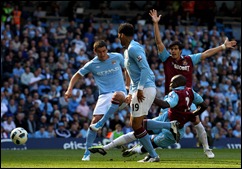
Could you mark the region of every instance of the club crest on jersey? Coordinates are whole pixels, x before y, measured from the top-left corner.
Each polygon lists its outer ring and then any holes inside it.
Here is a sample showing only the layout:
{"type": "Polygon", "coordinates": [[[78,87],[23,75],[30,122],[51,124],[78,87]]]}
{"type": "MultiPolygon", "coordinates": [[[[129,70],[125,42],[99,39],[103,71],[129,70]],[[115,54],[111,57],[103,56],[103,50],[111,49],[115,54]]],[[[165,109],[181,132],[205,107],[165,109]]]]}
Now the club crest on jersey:
{"type": "Polygon", "coordinates": [[[181,63],[186,66],[188,64],[186,60],[185,60],[181,63]]]}
{"type": "Polygon", "coordinates": [[[137,60],[139,63],[142,59],[142,57],[140,56],[139,57],[138,55],[137,60]]]}
{"type": "Polygon", "coordinates": [[[114,60],[113,59],[112,64],[116,64],[116,61],[114,60]]]}

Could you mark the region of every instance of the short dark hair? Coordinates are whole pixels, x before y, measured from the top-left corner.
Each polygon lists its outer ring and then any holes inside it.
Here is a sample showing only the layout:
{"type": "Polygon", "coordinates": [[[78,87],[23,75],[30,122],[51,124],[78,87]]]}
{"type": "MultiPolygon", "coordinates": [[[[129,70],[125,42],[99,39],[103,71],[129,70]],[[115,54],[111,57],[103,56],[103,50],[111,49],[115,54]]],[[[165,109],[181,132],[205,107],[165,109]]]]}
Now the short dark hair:
{"type": "Polygon", "coordinates": [[[178,46],[179,50],[182,50],[184,46],[183,45],[180,41],[175,41],[171,42],[171,44],[169,45],[169,49],[176,45],[178,46]]]}
{"type": "Polygon", "coordinates": [[[118,31],[118,33],[122,33],[126,36],[133,36],[134,34],[134,28],[132,24],[128,23],[123,23],[121,24],[120,25],[118,31]]]}
{"type": "Polygon", "coordinates": [[[99,48],[106,47],[107,49],[107,45],[105,41],[103,40],[99,40],[95,42],[93,46],[94,50],[98,49],[99,48]]]}

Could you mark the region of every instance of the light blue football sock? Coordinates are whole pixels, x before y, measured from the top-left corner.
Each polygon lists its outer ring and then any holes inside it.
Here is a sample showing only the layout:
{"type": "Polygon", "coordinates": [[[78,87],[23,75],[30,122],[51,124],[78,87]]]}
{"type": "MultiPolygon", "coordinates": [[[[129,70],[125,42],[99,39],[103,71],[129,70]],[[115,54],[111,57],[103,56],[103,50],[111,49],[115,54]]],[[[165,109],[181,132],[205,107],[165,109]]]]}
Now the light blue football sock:
{"type": "Polygon", "coordinates": [[[156,121],[149,119],[147,119],[147,123],[146,126],[147,124],[146,129],[148,130],[163,129],[165,128],[166,129],[170,130],[171,127],[171,123],[170,122],[166,122],[156,121]]]}
{"type": "Polygon", "coordinates": [[[89,155],[90,154],[90,150],[89,152],[88,148],[91,147],[96,137],[97,133],[97,132],[90,130],[90,127],[87,132],[86,142],[86,146],[84,155],[89,155]]]}
{"type": "Polygon", "coordinates": [[[139,139],[139,140],[144,147],[149,153],[149,155],[153,158],[158,156],[158,155],[153,147],[152,143],[151,142],[150,138],[148,134],[147,133],[144,137],[140,138],[139,139]]]}
{"type": "Polygon", "coordinates": [[[103,127],[103,126],[105,123],[109,118],[109,117],[117,111],[119,107],[119,104],[116,104],[112,103],[105,115],[99,120],[95,126],[95,127],[100,128],[98,127],[103,127]]]}

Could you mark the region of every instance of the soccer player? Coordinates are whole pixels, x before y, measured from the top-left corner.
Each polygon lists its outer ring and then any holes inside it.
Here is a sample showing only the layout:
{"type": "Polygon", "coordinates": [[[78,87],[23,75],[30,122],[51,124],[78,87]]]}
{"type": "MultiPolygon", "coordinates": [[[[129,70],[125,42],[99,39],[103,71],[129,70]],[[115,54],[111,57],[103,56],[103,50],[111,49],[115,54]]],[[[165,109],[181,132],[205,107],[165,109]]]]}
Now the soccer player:
{"type": "MultiPolygon", "coordinates": [[[[159,122],[154,119],[144,119],[144,126],[150,134],[154,134],[152,141],[154,148],[160,147],[165,148],[175,143],[176,141],[171,132],[160,125],[164,122],[168,122],[173,120],[177,120],[180,124],[179,125],[179,129],[180,137],[182,138],[184,134],[184,124],[189,121],[195,121],[197,116],[201,114],[207,107],[206,103],[200,95],[190,88],[186,86],[186,78],[182,75],[176,75],[171,79],[170,88],[170,92],[164,101],[157,98],[156,97],[154,103],[164,108],[169,108],[169,110],[165,112],[157,118],[159,118],[159,122]],[[192,102],[198,107],[196,110],[192,111],[190,109],[192,102]]],[[[104,146],[95,146],[88,149],[93,153],[99,152],[100,154],[105,155],[107,150],[133,141],[131,136],[133,132],[128,133],[128,134],[121,136],[110,143],[104,146]],[[126,137],[125,142],[121,140],[121,137],[126,137]]],[[[123,152],[123,156],[126,157],[130,156],[136,153],[143,153],[147,152],[143,146],[134,146],[134,147],[123,152]]],[[[147,162],[150,157],[148,154],[143,160],[143,162],[147,162]]]]}
{"type": "MultiPolygon", "coordinates": [[[[161,15],[158,16],[156,10],[152,9],[149,14],[151,16],[153,23],[154,27],[155,39],[158,50],[158,55],[161,60],[162,61],[164,66],[165,80],[165,94],[167,95],[169,91],[169,85],[172,77],[178,74],[181,74],[185,76],[187,80],[187,82],[186,86],[188,87],[192,87],[192,76],[195,63],[196,64],[200,61],[214,55],[220,51],[227,49],[233,48],[236,44],[238,42],[234,41],[230,41],[226,38],[225,43],[220,46],[213,48],[207,50],[202,53],[192,54],[193,55],[183,56],[181,55],[182,51],[182,45],[179,41],[175,41],[170,44],[169,47],[169,53],[166,49],[163,43],[162,43],[160,35],[158,22],[160,21],[161,15]]],[[[199,139],[203,146],[204,152],[208,158],[214,158],[215,155],[214,155],[212,151],[209,147],[207,139],[207,135],[205,130],[198,116],[196,116],[196,121],[193,123],[197,132],[199,139]]]]}
{"type": "MultiPolygon", "coordinates": [[[[102,40],[100,41],[96,41],[93,46],[94,47],[94,51],[97,56],[87,63],[75,73],[71,79],[67,90],[65,93],[65,101],[72,96],[72,90],[77,81],[90,72],[93,74],[96,83],[99,89],[99,95],[97,103],[95,108],[93,112],[93,118],[91,124],[95,123],[100,120],[105,113],[111,114],[117,111],[120,106],[125,107],[121,104],[125,101],[126,94],[127,95],[123,76],[124,60],[122,54],[116,53],[108,53],[107,46],[106,42],[102,40]]],[[[86,141],[86,147],[84,155],[82,159],[84,161],[90,161],[90,151],[87,149],[92,146],[98,132],[88,129],[86,141]]]]}
{"type": "MultiPolygon", "coordinates": [[[[156,135],[152,139],[152,143],[155,149],[157,147],[165,148],[175,143],[174,139],[169,131],[160,127],[160,123],[164,121],[168,121],[177,120],[179,123],[179,128],[180,138],[183,138],[184,132],[184,124],[189,121],[194,122],[196,121],[196,117],[200,115],[203,111],[207,109],[207,105],[201,96],[189,87],[186,87],[186,78],[182,75],[175,75],[171,80],[169,88],[171,92],[168,95],[164,100],[164,101],[157,98],[155,99],[154,103],[164,109],[169,107],[168,111],[164,112],[162,115],[158,116],[159,120],[154,119],[150,119],[144,120],[144,125],[150,133],[154,133],[156,135]],[[196,110],[191,112],[190,108],[193,102],[198,108],[196,110]]],[[[148,152],[141,146],[134,146],[134,147],[123,152],[123,156],[127,157],[132,155],[136,153],[143,153],[148,152]]],[[[148,159],[148,156],[144,157],[148,159]]]]}
{"type": "Polygon", "coordinates": [[[150,157],[148,161],[151,162],[158,162],[161,160],[152,145],[149,135],[146,130],[143,126],[143,120],[146,116],[154,100],[156,95],[156,91],[155,78],[154,74],[150,68],[148,63],[144,49],[138,42],[134,41],[133,37],[134,33],[134,28],[132,24],[128,23],[122,23],[118,29],[118,37],[121,41],[121,45],[125,48],[124,55],[125,63],[125,67],[130,79],[131,84],[129,89],[128,100],[131,100],[130,104],[131,108],[131,125],[134,131],[134,137],[137,138],[149,153],[150,157]]]}

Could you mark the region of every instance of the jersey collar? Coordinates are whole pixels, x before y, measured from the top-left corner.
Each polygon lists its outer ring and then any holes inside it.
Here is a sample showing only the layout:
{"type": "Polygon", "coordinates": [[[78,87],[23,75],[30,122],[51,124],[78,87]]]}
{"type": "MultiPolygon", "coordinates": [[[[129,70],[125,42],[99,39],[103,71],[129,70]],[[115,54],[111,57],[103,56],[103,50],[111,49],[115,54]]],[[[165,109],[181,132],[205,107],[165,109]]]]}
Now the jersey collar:
{"type": "Polygon", "coordinates": [[[177,90],[181,90],[185,89],[185,86],[178,86],[180,87],[173,88],[172,91],[177,90]]]}

